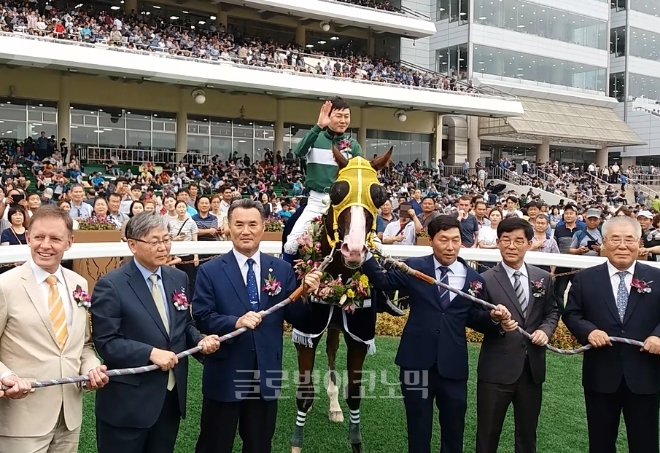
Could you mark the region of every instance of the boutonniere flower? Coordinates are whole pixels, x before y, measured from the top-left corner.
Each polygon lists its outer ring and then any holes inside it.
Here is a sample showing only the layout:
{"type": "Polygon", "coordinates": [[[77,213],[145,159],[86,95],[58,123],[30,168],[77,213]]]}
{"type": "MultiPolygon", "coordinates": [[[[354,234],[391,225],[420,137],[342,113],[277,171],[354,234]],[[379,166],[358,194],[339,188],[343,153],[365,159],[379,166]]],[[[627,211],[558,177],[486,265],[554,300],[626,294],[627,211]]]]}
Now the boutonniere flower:
{"type": "Polygon", "coordinates": [[[274,278],[270,272],[272,272],[272,269],[269,269],[269,273],[262,290],[268,294],[268,296],[277,296],[282,290],[282,286],[280,282],[274,278]]]}
{"type": "Polygon", "coordinates": [[[468,294],[472,295],[474,297],[478,297],[479,294],[483,287],[483,285],[480,281],[476,280],[472,282],[471,282],[468,290],[468,294]]]}
{"type": "Polygon", "coordinates": [[[647,282],[646,282],[638,278],[633,276],[632,282],[631,285],[632,287],[636,288],[638,293],[651,293],[652,291],[650,284],[653,281],[647,282]]]}
{"type": "Polygon", "coordinates": [[[344,139],[340,141],[338,145],[338,148],[341,153],[341,151],[350,150],[351,148],[351,144],[350,140],[346,139],[344,139]]]}
{"type": "Polygon", "coordinates": [[[89,309],[91,305],[91,299],[88,293],[82,289],[81,285],[77,285],[73,293],[73,298],[76,302],[79,307],[84,307],[85,309],[89,309]]]}
{"type": "Polygon", "coordinates": [[[542,297],[545,295],[546,291],[544,287],[544,279],[540,279],[542,280],[532,282],[532,291],[533,297],[542,297]]]}
{"type": "Polygon", "coordinates": [[[173,296],[173,303],[175,307],[178,311],[182,311],[190,309],[190,304],[185,293],[183,287],[180,292],[175,292],[173,296]]]}

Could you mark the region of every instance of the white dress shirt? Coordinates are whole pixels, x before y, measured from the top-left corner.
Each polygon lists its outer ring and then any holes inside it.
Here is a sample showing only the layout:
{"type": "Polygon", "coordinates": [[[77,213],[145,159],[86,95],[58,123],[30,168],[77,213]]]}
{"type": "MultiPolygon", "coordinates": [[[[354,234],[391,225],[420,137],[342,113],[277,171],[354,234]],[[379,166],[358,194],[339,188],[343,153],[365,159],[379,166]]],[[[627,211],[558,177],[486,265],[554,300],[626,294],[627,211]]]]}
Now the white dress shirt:
{"type": "MultiPolygon", "coordinates": [[[[400,242],[395,242],[391,245],[414,245],[416,237],[415,229],[415,225],[412,220],[407,222],[403,229],[404,240],[400,242]]],[[[394,221],[388,224],[383,233],[383,239],[392,237],[396,237],[401,228],[400,222],[394,221]]]]}
{"type": "MultiPolygon", "coordinates": [[[[611,285],[615,301],[617,300],[619,284],[620,284],[620,277],[616,274],[620,271],[613,266],[608,260],[607,262],[608,274],[610,278],[611,285]]],[[[628,293],[629,295],[631,290],[632,281],[635,269],[635,262],[633,262],[632,266],[626,270],[627,274],[624,279],[628,293]]]]}
{"type": "MultiPolygon", "coordinates": [[[[60,265],[54,274],[58,280],[57,287],[63,304],[67,325],[70,327],[72,323],[72,311],[73,309],[71,299],[73,292],[76,288],[67,288],[64,278],[61,266],[60,265]]],[[[30,264],[39,290],[42,294],[42,300],[38,303],[43,303],[46,309],[48,313],[48,298],[49,286],[46,280],[51,274],[38,266],[30,259],[30,264]]]]}
{"type": "Polygon", "coordinates": [[[253,256],[249,257],[242,254],[234,249],[232,249],[232,253],[233,253],[236,259],[243,278],[244,283],[247,289],[247,276],[249,268],[247,261],[250,257],[256,262],[253,266],[253,270],[255,274],[257,281],[257,287],[259,298],[261,297],[261,285],[259,281],[261,276],[260,265],[260,253],[258,250],[253,256]]]}
{"type": "MultiPolygon", "coordinates": [[[[465,265],[457,260],[448,267],[448,283],[450,287],[462,290],[464,287],[467,274],[467,269],[465,265]]],[[[439,267],[444,266],[433,256],[436,280],[441,281],[442,275],[439,267]]],[[[457,296],[456,293],[450,291],[450,302],[457,296]]],[[[442,294],[445,289],[439,286],[438,288],[442,294]]]]}
{"type": "MultiPolygon", "coordinates": [[[[517,270],[521,272],[520,280],[524,295],[529,305],[530,297],[529,291],[530,282],[526,266],[523,264],[520,269],[517,270]]],[[[502,266],[505,270],[513,288],[515,293],[515,281],[514,274],[516,270],[510,267],[503,262],[501,262],[502,266]]]]}

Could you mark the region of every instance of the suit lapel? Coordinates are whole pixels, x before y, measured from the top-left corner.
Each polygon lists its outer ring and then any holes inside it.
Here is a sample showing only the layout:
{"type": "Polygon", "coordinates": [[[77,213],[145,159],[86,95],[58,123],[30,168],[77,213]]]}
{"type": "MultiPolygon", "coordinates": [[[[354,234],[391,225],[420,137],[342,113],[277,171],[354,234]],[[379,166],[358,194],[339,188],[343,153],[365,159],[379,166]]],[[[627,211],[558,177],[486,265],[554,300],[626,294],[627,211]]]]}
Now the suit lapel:
{"type": "Polygon", "coordinates": [[[79,307],[77,303],[73,298],[73,292],[78,284],[72,279],[67,277],[67,273],[63,269],[62,273],[64,277],[64,283],[66,290],[66,295],[69,299],[71,305],[72,315],[71,326],[69,329],[67,341],[64,347],[68,346],[77,329],[78,325],[79,325],[81,316],[86,316],[87,312],[84,307],[79,307]]]}
{"type": "MultiPolygon", "coordinates": [[[[434,259],[433,255],[429,255],[426,260],[425,265],[425,269],[422,269],[422,272],[434,278],[437,278],[434,259]]],[[[442,309],[441,300],[441,292],[446,289],[439,286],[431,286],[431,290],[433,294],[433,300],[438,308],[442,309]]]]}
{"type": "MultiPolygon", "coordinates": [[[[616,320],[620,323],[620,318],[616,304],[616,300],[612,290],[611,281],[608,269],[607,262],[597,267],[598,274],[599,272],[600,276],[597,280],[598,282],[602,282],[603,284],[599,286],[605,290],[600,292],[604,292],[604,298],[606,305],[616,320]]],[[[629,301],[630,303],[630,296],[629,301]]]]}
{"type": "Polygon", "coordinates": [[[27,261],[23,266],[22,284],[29,297],[51,337],[57,345],[57,341],[48,312],[47,301],[43,301],[43,295],[39,288],[29,263],[27,261]]]}
{"type": "MultiPolygon", "coordinates": [[[[627,305],[623,323],[625,324],[632,314],[636,306],[640,297],[644,297],[644,294],[640,294],[637,289],[631,286],[627,305]]],[[[635,272],[633,278],[636,278],[640,280],[646,281],[646,273],[644,268],[637,262],[635,265],[635,272]]]]}
{"type": "Polygon", "coordinates": [[[248,311],[252,311],[252,307],[248,298],[247,288],[237,261],[232,251],[231,251],[223,256],[224,261],[223,270],[240,300],[248,311]]]}
{"type": "MultiPolygon", "coordinates": [[[[508,275],[506,271],[500,263],[493,268],[493,272],[497,274],[496,280],[501,287],[509,299],[515,309],[523,319],[523,315],[520,303],[516,295],[508,275]]],[[[531,287],[530,289],[530,296],[531,294],[531,287]]],[[[531,275],[530,278],[531,281],[531,275]]]]}
{"type": "Polygon", "coordinates": [[[186,293],[186,297],[188,297],[189,303],[192,302],[189,294],[187,294],[186,288],[177,288],[174,279],[169,271],[168,267],[163,266],[161,269],[161,273],[163,280],[163,285],[165,293],[165,301],[166,309],[168,313],[170,336],[173,331],[174,325],[174,318],[176,310],[171,302],[173,296],[176,291],[180,291],[186,293]]]}
{"type": "MultiPolygon", "coordinates": [[[[272,259],[267,255],[263,253],[260,253],[261,280],[261,282],[265,282],[269,274],[273,275],[273,278],[277,279],[277,277],[273,272],[273,266],[272,259]]],[[[267,292],[263,290],[263,283],[258,282],[260,294],[260,310],[265,309],[269,304],[269,296],[267,292]]]]}
{"type": "Polygon", "coordinates": [[[128,283],[148,313],[166,338],[170,338],[162,321],[154,300],[143,276],[133,261],[131,261],[127,267],[126,274],[129,276],[128,283]]]}

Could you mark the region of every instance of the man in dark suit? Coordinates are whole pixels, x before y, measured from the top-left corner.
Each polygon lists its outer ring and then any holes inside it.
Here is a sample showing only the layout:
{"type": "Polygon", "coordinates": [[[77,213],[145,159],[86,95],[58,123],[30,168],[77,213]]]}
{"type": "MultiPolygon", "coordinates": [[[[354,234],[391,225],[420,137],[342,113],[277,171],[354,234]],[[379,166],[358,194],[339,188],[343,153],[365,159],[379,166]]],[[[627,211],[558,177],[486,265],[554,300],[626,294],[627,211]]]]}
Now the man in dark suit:
{"type": "Polygon", "coordinates": [[[481,275],[485,281],[484,300],[501,302],[511,312],[512,320],[502,322],[502,328],[493,325],[485,334],[479,355],[477,393],[477,432],[476,453],[497,453],[503,424],[509,405],[513,404],[515,411],[515,453],[536,453],[537,428],[542,399],[542,385],[545,380],[546,366],[546,345],[556,329],[559,317],[553,293],[553,283],[549,273],[536,267],[524,263],[525,254],[530,248],[534,232],[530,223],[516,216],[502,221],[497,227],[498,245],[503,261],[481,275]],[[533,336],[531,341],[515,330],[518,325],[533,336]]]}
{"type": "MultiPolygon", "coordinates": [[[[508,319],[510,315],[504,306],[490,312],[476,304],[443,288],[425,284],[416,278],[397,270],[383,271],[374,259],[370,258],[362,267],[376,289],[386,291],[405,289],[409,295],[410,305],[409,318],[403,332],[395,361],[400,368],[400,379],[407,420],[409,453],[430,453],[434,406],[434,398],[440,413],[441,453],[462,453],[467,398],[468,356],[465,327],[470,327],[482,332],[492,328],[502,319],[508,319]]],[[[432,220],[427,228],[433,250],[433,255],[405,260],[409,266],[464,292],[471,291],[479,297],[478,287],[483,286],[483,279],[458,256],[461,245],[461,233],[459,220],[455,217],[442,215],[432,220]]]]}
{"type": "Polygon", "coordinates": [[[567,305],[562,318],[568,328],[581,344],[590,344],[594,348],[584,353],[582,383],[584,390],[590,453],[615,453],[621,412],[623,412],[626,425],[629,453],[659,453],[658,423],[659,419],[660,361],[660,270],[637,261],[642,227],[633,219],[621,216],[611,218],[602,227],[603,243],[609,259],[606,263],[583,270],[576,275],[570,288],[567,305]],[[609,336],[624,337],[644,342],[643,348],[610,341],[609,336]]]}
{"type": "MultiPolygon", "coordinates": [[[[203,402],[200,434],[196,448],[196,453],[232,453],[237,424],[243,444],[243,453],[269,453],[277,415],[277,403],[281,386],[283,335],[283,320],[291,322],[297,309],[294,303],[263,318],[260,312],[286,299],[296,288],[296,280],[292,266],[282,260],[260,253],[259,246],[264,230],[264,211],[261,203],[248,199],[233,202],[228,211],[228,220],[233,249],[226,255],[203,264],[198,271],[192,312],[200,329],[203,333],[223,335],[242,327],[249,329],[245,334],[227,341],[218,352],[206,358],[203,376],[203,402]],[[280,288],[269,290],[266,286],[268,281],[276,281],[280,288]]],[[[317,290],[322,273],[315,271],[306,276],[304,281],[309,290],[317,290]]]]}
{"type": "Polygon", "coordinates": [[[203,355],[215,352],[220,345],[218,336],[203,337],[195,327],[185,297],[188,279],[184,272],[165,265],[170,255],[171,246],[166,219],[157,213],[145,212],[132,218],[125,229],[128,245],[134,255],[133,260],[103,276],[95,285],[91,304],[93,341],[100,356],[109,369],[158,365],[162,371],[113,377],[96,399],[97,448],[99,453],[168,453],[173,451],[181,419],[186,416],[188,358],[178,360],[175,354],[200,344],[203,355]]]}

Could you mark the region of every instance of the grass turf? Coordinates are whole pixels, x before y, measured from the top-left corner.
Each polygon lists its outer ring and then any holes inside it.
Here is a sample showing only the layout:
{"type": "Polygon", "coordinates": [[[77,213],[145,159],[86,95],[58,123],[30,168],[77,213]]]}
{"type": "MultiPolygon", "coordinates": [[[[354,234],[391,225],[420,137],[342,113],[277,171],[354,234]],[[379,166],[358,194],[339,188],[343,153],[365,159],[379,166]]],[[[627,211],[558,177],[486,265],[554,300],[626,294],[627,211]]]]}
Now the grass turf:
{"type": "MultiPolygon", "coordinates": [[[[581,357],[560,356],[548,352],[548,373],[543,396],[543,404],[538,433],[538,451],[557,453],[579,453],[588,451],[586,423],[581,383],[581,357]]],[[[367,385],[361,407],[361,423],[364,452],[369,453],[404,453],[407,449],[405,414],[398,385],[385,385],[382,381],[394,384],[398,378],[398,369],[393,362],[399,339],[382,337],[377,339],[377,354],[366,359],[365,370],[375,370],[375,384],[367,385]]],[[[317,387],[318,398],[307,418],[303,452],[322,453],[350,452],[347,437],[348,409],[339,392],[345,420],[343,424],[330,423],[327,416],[328,398],[324,389],[317,387]]],[[[289,374],[288,384],[283,390],[279,406],[277,428],[273,443],[273,453],[285,453],[290,451],[289,440],[294,426],[296,409],[291,376],[297,369],[296,352],[288,336],[284,340],[284,368],[289,374]]],[[[198,434],[201,409],[201,366],[193,359],[189,377],[188,418],[181,423],[175,453],[193,453],[198,434]]],[[[473,452],[476,426],[476,362],[480,346],[471,344],[469,348],[471,373],[468,385],[468,408],[466,420],[464,452],[473,452]]],[[[94,420],[94,397],[91,393],[86,396],[83,425],[79,451],[83,453],[96,452],[94,420]]],[[[499,453],[513,452],[513,412],[511,407],[502,434],[499,453]]],[[[317,354],[316,368],[322,381],[328,369],[323,341],[317,354]]],[[[340,373],[345,369],[345,345],[341,346],[337,363],[340,373]]],[[[432,450],[437,451],[439,444],[439,431],[436,418],[434,422],[434,434],[432,450]]],[[[618,451],[628,451],[623,428],[618,443],[618,451]]],[[[240,439],[237,438],[233,452],[240,452],[240,439]]]]}

